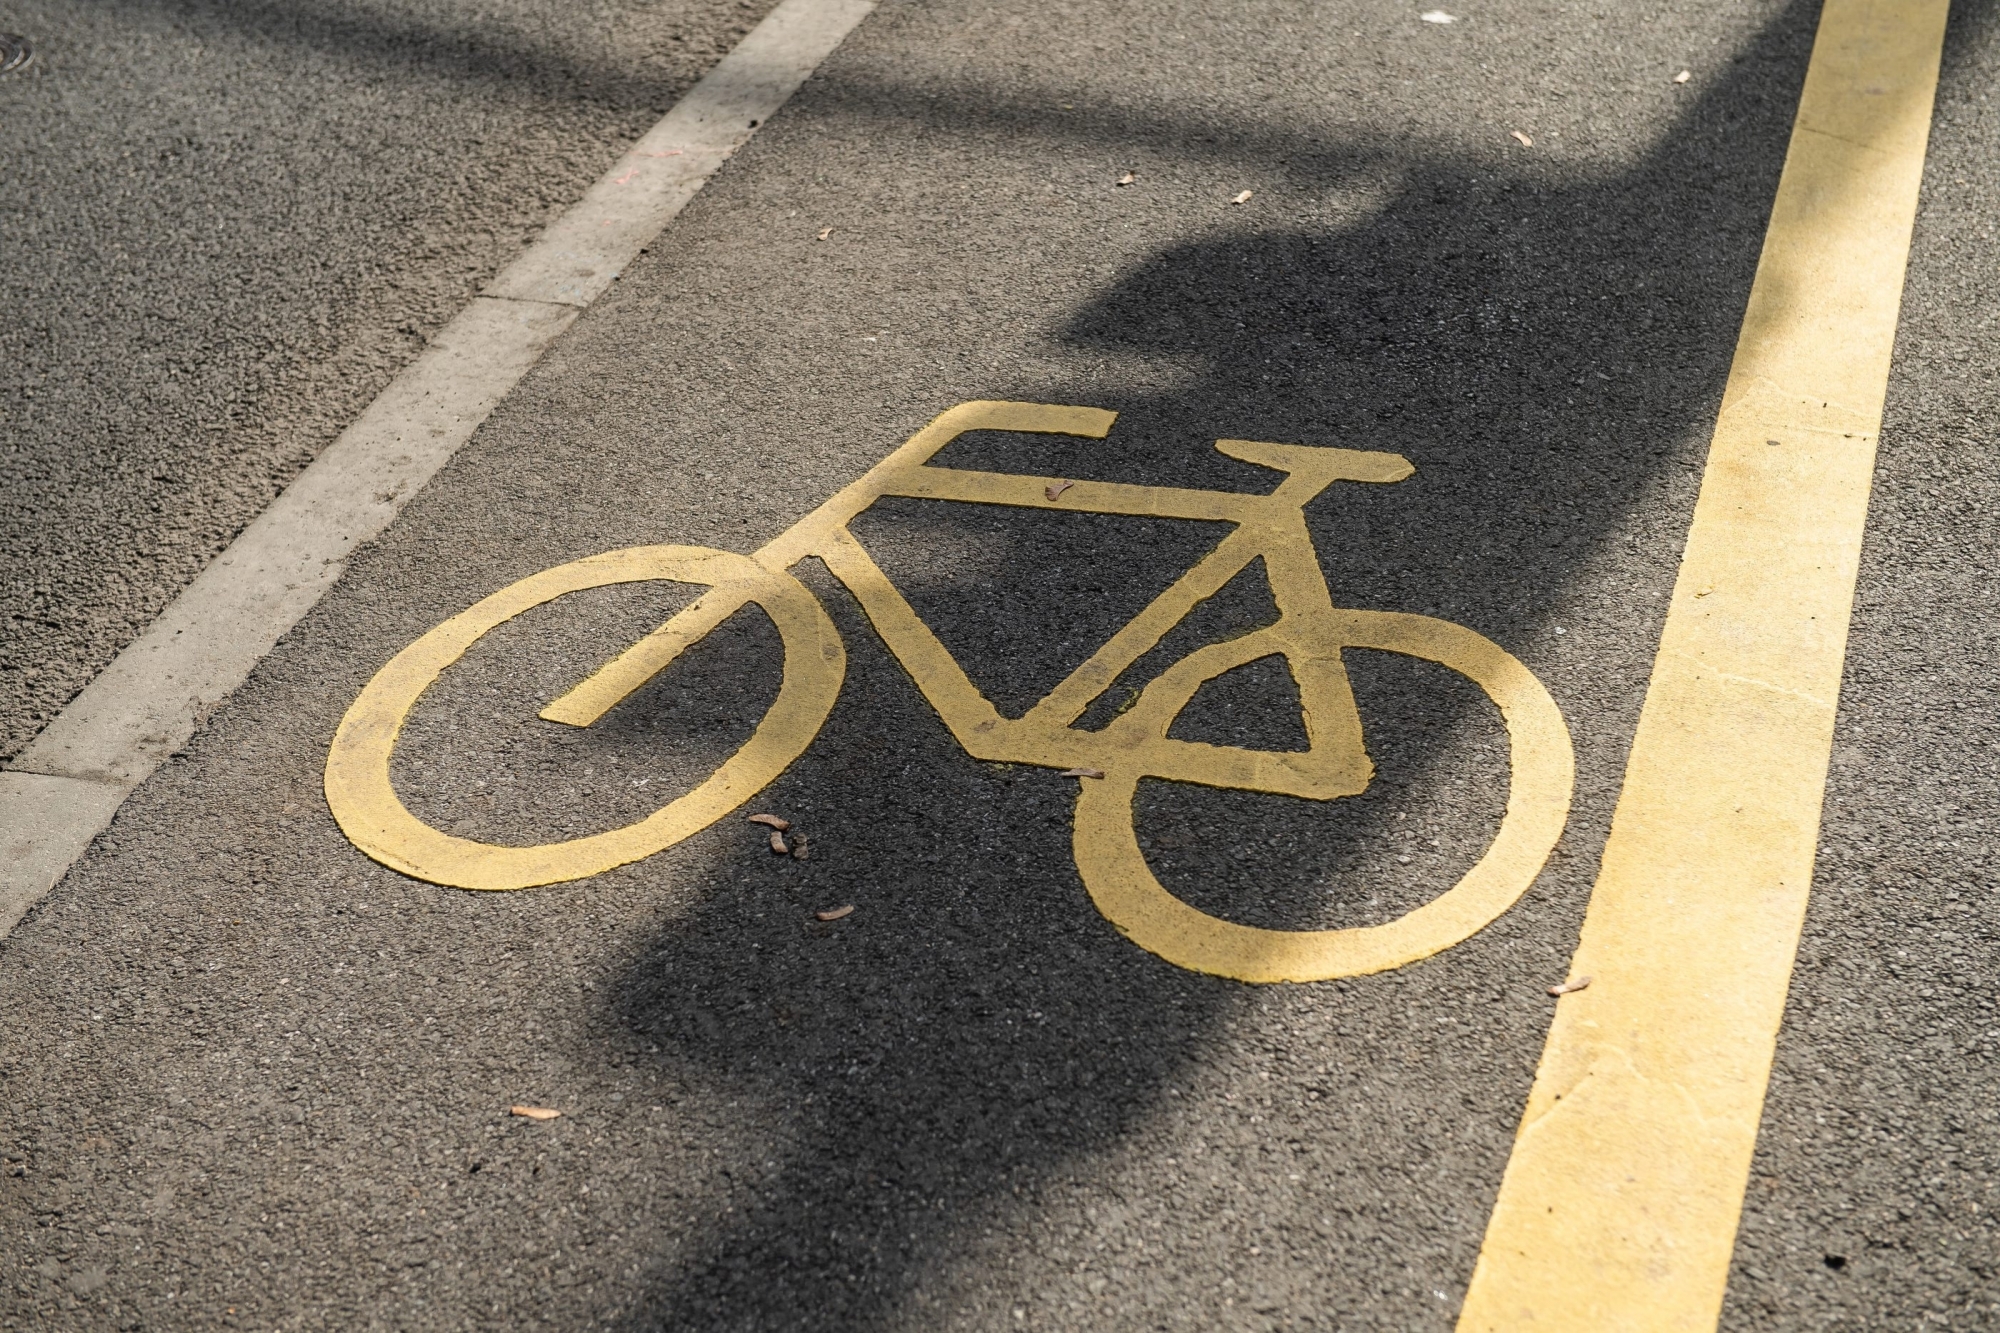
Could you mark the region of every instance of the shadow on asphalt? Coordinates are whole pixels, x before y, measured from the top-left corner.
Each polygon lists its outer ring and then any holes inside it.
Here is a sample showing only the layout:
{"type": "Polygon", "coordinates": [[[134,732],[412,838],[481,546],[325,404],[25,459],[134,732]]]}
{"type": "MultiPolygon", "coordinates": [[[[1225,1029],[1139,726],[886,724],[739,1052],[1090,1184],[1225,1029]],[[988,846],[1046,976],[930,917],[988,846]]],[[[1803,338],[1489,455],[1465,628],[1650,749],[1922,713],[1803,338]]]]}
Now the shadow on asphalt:
{"type": "MultiPolygon", "coordinates": [[[[283,0],[175,0],[166,6],[139,0],[108,0],[106,7],[127,11],[143,21],[221,28],[268,43],[360,65],[379,77],[391,70],[478,88],[495,97],[518,103],[564,103],[582,98],[617,109],[663,114],[686,87],[686,77],[670,71],[635,75],[624,60],[609,60],[530,10],[510,11],[506,4],[453,14],[448,8],[368,3],[349,0],[303,5],[283,0]]],[[[722,34],[717,57],[768,7],[759,0],[743,0],[741,30],[722,34]]],[[[668,34],[671,44],[694,40],[696,52],[719,35],[690,26],[668,34]]]]}
{"type": "MultiPolygon", "coordinates": [[[[1066,400],[1123,410],[1110,440],[1064,456],[1016,438],[968,441],[950,461],[1071,475],[1253,489],[1267,478],[1211,451],[1220,436],[1393,449],[1417,463],[1417,477],[1393,487],[1337,486],[1308,511],[1336,603],[1438,613],[1515,647],[1546,634],[1586,563],[1622,559],[1654,585],[1631,614],[1656,622],[1678,548],[1625,549],[1627,518],[1666,482],[1691,495],[1753,273],[1811,41],[1815,6],[1788,8],[1629,170],[1562,185],[1535,171],[1438,160],[1399,163],[1386,203],[1347,230],[1287,229],[1159,252],[1085,306],[1062,333],[1082,364],[1104,354],[1199,358],[1199,373],[1153,398],[1107,403],[1084,376],[1066,400]]],[[[628,1327],[767,1328],[876,1329],[979,1244],[981,1227],[1062,1187],[1071,1171],[1168,1107],[1241,1002],[1243,987],[1172,968],[1123,941],[1088,905],[1069,856],[1071,785],[1044,772],[977,764],[962,755],[836,584],[808,575],[845,635],[852,659],[843,701],[814,749],[758,803],[814,826],[823,860],[718,867],[709,896],[625,979],[614,1016],[682,1066],[790,1115],[789,1147],[752,1211],[714,1222],[705,1254],[658,1279],[652,1304],[620,1316],[628,1327]],[[798,914],[855,901],[856,916],[752,953],[745,944],[774,900],[798,914]]],[[[1240,794],[1147,789],[1139,818],[1166,882],[1215,912],[1274,925],[1325,924],[1407,909],[1276,888],[1279,871],[1319,884],[1325,865],[1379,863],[1437,775],[1436,755],[1498,734],[1478,695],[1395,663],[1353,661],[1385,793],[1357,816],[1240,794]]],[[[991,547],[993,516],[912,503],[881,506],[855,527],[993,698],[1033,699],[1131,613],[1108,589],[1165,583],[1208,544],[1105,529],[1035,531],[992,570],[951,552],[991,547]],[[994,647],[1008,636],[1028,644],[1076,638],[1069,658],[994,647]]],[[[1448,885],[1491,836],[1504,769],[1443,812],[1425,897],[1448,885]]],[[[1394,146],[1294,151],[1280,169],[1321,187],[1394,159],[1394,146]]],[[[858,95],[885,122],[1008,117],[1004,107],[900,102],[876,89],[858,95]]],[[[1221,711],[1246,743],[1285,744],[1250,725],[1283,684],[1265,679],[1221,711]]],[[[1105,143],[1181,151],[1177,136],[1104,117],[1087,124],[1105,143]]],[[[1219,600],[1222,625],[1253,623],[1269,597],[1254,585],[1219,600]]]]}

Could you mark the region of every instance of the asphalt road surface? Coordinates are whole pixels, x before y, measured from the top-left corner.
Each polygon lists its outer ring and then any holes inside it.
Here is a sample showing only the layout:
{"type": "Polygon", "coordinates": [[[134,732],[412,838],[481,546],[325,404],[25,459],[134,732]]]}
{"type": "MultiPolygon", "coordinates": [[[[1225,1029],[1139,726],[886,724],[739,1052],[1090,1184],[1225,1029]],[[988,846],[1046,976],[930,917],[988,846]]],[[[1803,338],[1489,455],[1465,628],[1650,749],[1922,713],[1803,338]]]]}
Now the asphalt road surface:
{"type": "Polygon", "coordinates": [[[280,0],[23,0],[0,9],[0,29],[30,38],[34,61],[0,80],[6,164],[0,179],[0,495],[0,757],[12,756],[324,447],[464,303],[670,106],[769,7],[760,0],[555,3],[543,0],[285,3],[280,0]]]}
{"type": "MultiPolygon", "coordinates": [[[[890,1],[865,23],[544,362],[0,949],[1,1327],[1449,1329],[1456,1318],[1597,867],[1787,141],[1818,13],[1812,4],[1599,6],[1479,0],[1429,24],[1414,3],[1182,7],[1148,0],[944,7],[890,1]],[[481,895],[412,881],[359,855],[318,791],[332,729],[365,681],[417,635],[517,577],[614,547],[677,541],[750,551],[788,527],[947,406],[978,397],[1092,405],[1121,413],[1103,442],[972,435],[941,461],[1074,478],[1255,490],[1270,478],[1214,452],[1219,437],[1394,450],[1417,466],[1407,482],[1335,486],[1306,512],[1336,603],[1457,620],[1517,654],[1561,703],[1577,745],[1577,800],[1563,844],[1531,892],[1483,933],[1423,963],[1352,981],[1258,987],[1178,969],[1128,943],[1091,907],[1070,855],[1077,778],[967,757],[833,578],[801,568],[847,643],[848,683],[818,742],[755,802],[808,834],[808,860],[773,857],[760,827],[732,818],[653,858],[568,886],[481,895]]],[[[2000,48],[1986,5],[1954,14],[1917,229],[1814,892],[1722,1319],[1727,1330],[2000,1328],[2000,1115],[1994,1089],[1995,587],[1994,87],[2000,48]]],[[[536,843],[628,823],[699,780],[751,732],[781,679],[776,631],[740,614],[592,729],[557,728],[534,713],[688,595],[639,585],[551,602],[482,640],[414,711],[394,772],[405,801],[438,828],[495,842],[536,843]]],[[[1137,803],[1139,838],[1164,885],[1208,912],[1275,928],[1379,923],[1448,888],[1491,840],[1505,803],[1505,731],[1466,682],[1410,657],[1348,654],[1378,778],[1364,797],[1325,803],[1151,781],[1137,803]]],[[[1024,710],[1215,542],[1204,524],[883,500],[853,530],[1003,714],[1024,710]]],[[[1175,735],[1272,749],[1303,744],[1285,675],[1254,663],[1198,695],[1175,735]]],[[[1163,655],[1270,619],[1270,594],[1253,565],[1163,655]]]]}

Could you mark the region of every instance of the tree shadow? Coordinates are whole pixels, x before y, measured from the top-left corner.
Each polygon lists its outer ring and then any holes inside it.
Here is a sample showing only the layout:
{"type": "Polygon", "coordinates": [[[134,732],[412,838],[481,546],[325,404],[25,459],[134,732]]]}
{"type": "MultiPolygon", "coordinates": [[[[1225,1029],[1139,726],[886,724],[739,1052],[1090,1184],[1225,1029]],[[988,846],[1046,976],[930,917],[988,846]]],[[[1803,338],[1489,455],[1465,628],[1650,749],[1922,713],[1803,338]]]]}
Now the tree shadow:
{"type": "MultiPolygon", "coordinates": [[[[1564,185],[1532,172],[1437,158],[1403,164],[1401,187],[1376,212],[1342,229],[1291,228],[1168,249],[1120,277],[1061,332],[1080,351],[1183,360],[1199,370],[1156,394],[1109,403],[1085,380],[1065,400],[1121,409],[1112,437],[1086,451],[1016,436],[966,441],[952,461],[1065,475],[1255,490],[1270,477],[1215,455],[1212,440],[1239,436],[1396,451],[1417,464],[1416,478],[1391,487],[1335,487],[1308,514],[1337,604],[1439,613],[1511,647],[1543,634],[1579,573],[1663,484],[1690,498],[1744,308],[1811,41],[1816,8],[1800,0],[1779,15],[1631,169],[1564,185]]],[[[1082,1161],[1100,1157],[1161,1115],[1247,997],[1242,985],[1175,969],[1129,945],[1088,906],[1069,856],[1072,783],[1039,770],[977,764],[958,750],[840,587],[817,571],[806,577],[839,623],[852,655],[847,690],[819,742],[758,803],[810,821],[818,859],[716,871],[712,892],[631,970],[613,1003],[616,1020],[662,1047],[659,1059],[740,1091],[789,1122],[785,1153],[748,1208],[714,1222],[693,1259],[658,1276],[650,1303],[615,1316],[629,1327],[857,1329],[961,1317],[935,1285],[1000,1215],[1028,1215],[1082,1161]],[[823,924],[811,912],[850,903],[855,914],[823,924]]],[[[1395,913],[1411,905],[1304,898],[1272,885],[1278,871],[1382,861],[1450,744],[1491,747],[1477,694],[1354,660],[1385,793],[1299,835],[1297,801],[1149,787],[1138,816],[1168,882],[1219,913],[1283,926],[1395,913]],[[1192,801],[1255,848],[1162,833],[1192,801]]],[[[1186,543],[1113,526],[1040,531],[987,568],[996,517],[912,504],[881,506],[855,526],[948,646],[1073,637],[1071,655],[965,651],[965,663],[988,693],[1033,697],[1131,614],[1102,594],[1185,569],[1186,543]]],[[[1422,870],[1433,894],[1476,855],[1504,796],[1504,769],[1490,768],[1445,824],[1471,831],[1422,870]]],[[[1281,169],[1326,182],[1382,155],[1365,144],[1289,154],[1281,169]]],[[[901,103],[881,90],[883,116],[1006,118],[1006,107],[901,103]]],[[[1105,141],[1172,148],[1180,129],[1098,122],[1105,141]]],[[[1253,585],[1218,600],[1219,625],[1255,623],[1264,593],[1253,585]]],[[[1434,1323],[1449,1314],[1407,1301],[1380,1316],[1384,1327],[1434,1323]]],[[[1330,992],[1363,1000],[1403,981],[1395,974],[1332,984],[1330,992]]],[[[1365,1233],[1370,1214],[1357,1203],[1329,1244],[1365,1233]]],[[[1363,1134],[1371,1113],[1363,1104],[1323,1127],[1363,1134]]],[[[1580,894],[1544,929],[1573,940],[1580,894]]],[[[1467,1207],[1472,1245],[1498,1177],[1467,1207]]],[[[1302,1071],[1315,1099],[1340,1062],[1302,1071]]],[[[1222,718],[1256,721],[1254,688],[1222,718]]],[[[1622,733],[1596,756],[1616,780],[1622,733]]],[[[1463,1289],[1462,1250],[1440,1266],[1463,1289]]],[[[1489,1035],[1518,1021],[1467,1017],[1489,1035]]],[[[1658,602],[1634,602],[1634,619],[1657,619],[1658,602]]],[[[1370,1072],[1339,1075],[1365,1093],[1370,1072]]]]}
{"type": "Polygon", "coordinates": [[[625,112],[664,113],[690,81],[676,63],[685,53],[699,54],[719,39],[716,57],[768,7],[760,3],[745,4],[730,30],[716,32],[697,21],[656,23],[633,31],[624,6],[598,6],[581,28],[574,12],[551,17],[494,6],[452,14],[450,10],[339,1],[302,5],[283,0],[176,0],[170,5],[109,0],[136,20],[192,23],[374,71],[398,71],[479,89],[483,95],[512,102],[553,104],[587,100],[625,112]]]}

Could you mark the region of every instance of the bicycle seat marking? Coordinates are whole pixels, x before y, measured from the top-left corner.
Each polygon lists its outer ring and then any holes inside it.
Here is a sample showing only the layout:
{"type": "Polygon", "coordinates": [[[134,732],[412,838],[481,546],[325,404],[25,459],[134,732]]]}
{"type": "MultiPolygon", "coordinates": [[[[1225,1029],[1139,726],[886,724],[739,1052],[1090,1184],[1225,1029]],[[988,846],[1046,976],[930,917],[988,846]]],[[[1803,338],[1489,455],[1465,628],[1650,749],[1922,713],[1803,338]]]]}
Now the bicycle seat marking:
{"type": "Polygon", "coordinates": [[[364,688],[339,725],[324,772],[327,802],[348,839],[374,860],[424,881],[469,889],[512,890],[584,878],[651,855],[713,824],[760,792],[811,744],[832,710],[845,675],[845,646],[816,597],[788,571],[815,556],[853,593],[874,627],[966,752],[983,760],[1101,771],[1103,778],[1083,778],[1074,822],[1073,854],[1086,889],[1102,914],[1138,945],[1181,967],[1256,982],[1325,980],[1394,968],[1462,942],[1512,905],[1538,875],[1566,823],[1573,782],[1573,752],[1561,712],[1534,674],[1500,647],[1468,628],[1422,615],[1335,608],[1304,520],[1304,505],[1335,481],[1394,483],[1414,470],[1397,454],[1231,440],[1216,442],[1224,454],[1286,475],[1265,495],[1000,474],[932,466],[929,460],[958,435],[984,429],[1104,438],[1116,414],[1085,407],[982,401],[950,408],[863,476],[753,555],[671,544],[617,550],[542,571],[489,596],[402,649],[364,688]],[[489,630],[567,592],[649,579],[698,584],[709,590],[540,712],[547,721],[588,727],[745,605],[755,602],[777,626],[785,651],[779,696],[746,743],[708,779],[644,819],[607,832],[536,846],[493,845],[445,834],[410,814],[391,785],[390,761],[401,727],[425,690],[489,630]],[[1345,648],[1384,649],[1440,663],[1475,681],[1501,710],[1511,745],[1507,811],[1488,851],[1448,892],[1376,927],[1291,931],[1244,926],[1200,912],[1164,890],[1137,844],[1132,802],[1145,777],[1326,800],[1363,792],[1373,773],[1341,654],[1345,648]],[[1001,716],[847,528],[883,495],[1033,508],[1233,522],[1235,529],[1020,719],[1001,716]],[[1273,654],[1284,658],[1300,693],[1309,747],[1303,752],[1262,751],[1169,738],[1171,724],[1207,680],[1273,654]],[[1276,623],[1190,653],[1144,686],[1133,705],[1098,732],[1071,726],[1124,671],[1247,565],[1262,557],[1279,613],[1276,623]]]}

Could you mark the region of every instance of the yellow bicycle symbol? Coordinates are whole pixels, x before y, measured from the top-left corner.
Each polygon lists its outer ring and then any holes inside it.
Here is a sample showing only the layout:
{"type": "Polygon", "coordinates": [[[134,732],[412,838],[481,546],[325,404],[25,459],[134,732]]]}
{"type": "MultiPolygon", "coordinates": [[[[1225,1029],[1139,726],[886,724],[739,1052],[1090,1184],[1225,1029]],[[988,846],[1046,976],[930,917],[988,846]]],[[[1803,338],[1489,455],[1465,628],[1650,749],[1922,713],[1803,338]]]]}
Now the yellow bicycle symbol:
{"type": "Polygon", "coordinates": [[[1414,471],[1396,454],[1229,440],[1216,442],[1223,454],[1287,474],[1269,495],[1054,479],[933,467],[928,460],[958,435],[980,429],[1104,438],[1116,414],[1084,407],[982,401],[948,409],[878,465],[752,556],[678,544],[631,548],[572,562],[520,580],[443,623],[400,652],[368,683],[342,720],[329,753],[324,790],[339,827],[370,858],[421,880],[470,889],[509,890],[583,878],[652,855],[714,823],[761,791],[810,745],[832,710],[845,675],[845,648],[819,601],[788,570],[815,556],[851,590],[883,639],[964,749],[980,759],[1103,772],[1080,783],[1073,850],[1084,884],[1101,913],[1139,946],[1186,968],[1256,982],[1324,980],[1393,968],[1460,943],[1513,904],[1538,874],[1567,821],[1574,757],[1557,705],[1527,667],[1476,631],[1428,616],[1335,608],[1304,520],[1303,506],[1336,480],[1389,483],[1414,471]],[[777,699],[745,745],[700,785],[633,825],[534,847],[489,844],[444,834],[410,814],[393,789],[389,763],[401,726],[424,691],[488,631],[564,593],[648,579],[704,585],[710,590],[543,710],[545,720],[588,727],[746,604],[757,603],[780,630],[786,660],[777,699]],[[1440,663],[1474,680],[1501,709],[1511,744],[1507,813],[1486,855],[1449,891],[1395,920],[1366,928],[1288,931],[1243,926],[1202,913],[1169,894],[1150,871],[1136,837],[1132,807],[1139,780],[1151,778],[1325,800],[1362,793],[1373,775],[1341,653],[1349,647],[1388,650],[1440,663]],[[847,528],[883,495],[1084,512],[1227,521],[1236,529],[1020,719],[1001,717],[847,528]],[[1270,655],[1283,655],[1300,692],[1309,747],[1305,752],[1259,751],[1169,738],[1168,729],[1205,681],[1270,655]],[[1280,612],[1277,623],[1191,653],[1144,686],[1133,706],[1095,733],[1071,726],[1114,680],[1203,601],[1261,556],[1280,612]]]}

